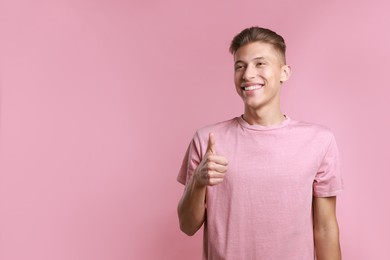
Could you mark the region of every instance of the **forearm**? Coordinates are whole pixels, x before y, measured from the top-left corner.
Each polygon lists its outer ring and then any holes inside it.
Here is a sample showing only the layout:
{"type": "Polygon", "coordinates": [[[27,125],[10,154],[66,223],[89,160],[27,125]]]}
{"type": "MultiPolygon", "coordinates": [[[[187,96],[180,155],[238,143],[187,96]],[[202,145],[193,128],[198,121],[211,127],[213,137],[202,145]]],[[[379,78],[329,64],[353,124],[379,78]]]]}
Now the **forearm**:
{"type": "Polygon", "coordinates": [[[317,260],[341,260],[341,251],[339,241],[339,232],[338,227],[336,222],[332,227],[327,228],[323,229],[314,229],[314,239],[315,243],[316,253],[317,260]]]}
{"type": "Polygon", "coordinates": [[[191,178],[183,195],[179,203],[178,208],[178,214],[180,225],[180,229],[185,233],[190,236],[194,235],[196,232],[202,225],[205,219],[205,213],[206,209],[205,204],[206,186],[202,186],[197,184],[194,178],[191,178]]]}

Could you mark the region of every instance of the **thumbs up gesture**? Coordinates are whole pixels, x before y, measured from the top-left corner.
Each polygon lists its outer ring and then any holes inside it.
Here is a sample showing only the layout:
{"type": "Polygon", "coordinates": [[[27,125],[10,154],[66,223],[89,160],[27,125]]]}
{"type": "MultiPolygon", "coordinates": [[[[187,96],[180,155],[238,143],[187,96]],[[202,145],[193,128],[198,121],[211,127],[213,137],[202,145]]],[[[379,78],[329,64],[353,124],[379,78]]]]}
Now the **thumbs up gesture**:
{"type": "Polygon", "coordinates": [[[222,183],[226,172],[227,171],[228,161],[224,156],[218,155],[216,154],[215,143],[215,137],[213,133],[210,133],[209,136],[207,149],[205,154],[201,162],[195,171],[194,176],[198,185],[203,186],[213,186],[222,183]]]}

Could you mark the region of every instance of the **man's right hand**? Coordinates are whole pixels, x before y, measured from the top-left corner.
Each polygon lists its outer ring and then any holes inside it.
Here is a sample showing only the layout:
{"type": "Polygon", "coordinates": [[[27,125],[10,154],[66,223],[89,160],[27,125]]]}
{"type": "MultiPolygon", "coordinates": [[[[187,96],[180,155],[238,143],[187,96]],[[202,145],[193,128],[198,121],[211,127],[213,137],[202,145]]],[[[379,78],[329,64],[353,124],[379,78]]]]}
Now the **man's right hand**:
{"type": "Polygon", "coordinates": [[[206,186],[213,186],[222,183],[224,179],[227,170],[228,162],[225,157],[216,154],[215,145],[215,136],[210,132],[207,149],[202,160],[196,169],[179,203],[178,208],[178,213],[180,225],[180,229],[185,233],[190,236],[196,233],[204,222],[206,209],[205,206],[206,186]]]}
{"type": "Polygon", "coordinates": [[[228,164],[228,160],[224,156],[216,155],[215,144],[215,137],[213,133],[210,133],[209,136],[207,149],[205,154],[201,162],[198,166],[194,174],[195,180],[197,186],[213,186],[222,183],[226,173],[228,164]]]}

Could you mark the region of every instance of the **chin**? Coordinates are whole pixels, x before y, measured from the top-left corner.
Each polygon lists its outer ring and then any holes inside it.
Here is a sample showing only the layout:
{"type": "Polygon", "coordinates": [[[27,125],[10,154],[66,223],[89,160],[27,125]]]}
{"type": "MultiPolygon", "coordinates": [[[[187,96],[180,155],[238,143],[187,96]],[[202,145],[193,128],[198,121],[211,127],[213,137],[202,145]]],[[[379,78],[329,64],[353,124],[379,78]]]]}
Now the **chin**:
{"type": "Polygon", "coordinates": [[[263,105],[264,107],[264,104],[260,102],[253,102],[249,103],[245,103],[245,107],[248,109],[255,110],[261,108],[263,105]]]}
{"type": "Polygon", "coordinates": [[[243,101],[246,106],[255,107],[259,106],[260,105],[264,104],[264,100],[259,97],[243,97],[243,101]]]}

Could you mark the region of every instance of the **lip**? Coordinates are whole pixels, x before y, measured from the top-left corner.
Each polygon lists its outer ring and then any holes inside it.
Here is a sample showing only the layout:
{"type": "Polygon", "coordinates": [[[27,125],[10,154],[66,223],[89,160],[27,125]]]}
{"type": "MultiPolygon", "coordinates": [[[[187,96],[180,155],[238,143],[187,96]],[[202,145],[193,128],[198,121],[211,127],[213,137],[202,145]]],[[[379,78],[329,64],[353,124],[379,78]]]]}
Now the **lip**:
{"type": "Polygon", "coordinates": [[[241,84],[241,86],[240,86],[242,90],[245,90],[246,87],[255,86],[260,86],[260,88],[264,87],[264,84],[255,82],[249,82],[241,84]]]}

